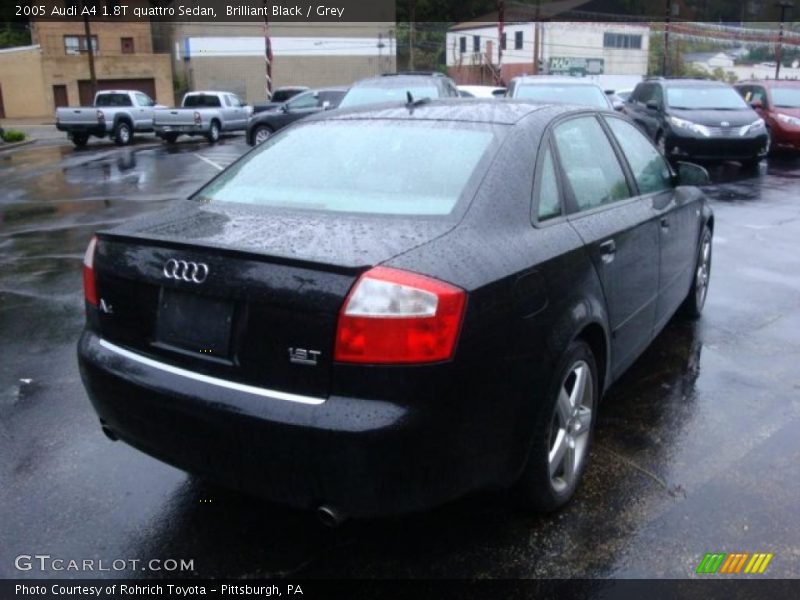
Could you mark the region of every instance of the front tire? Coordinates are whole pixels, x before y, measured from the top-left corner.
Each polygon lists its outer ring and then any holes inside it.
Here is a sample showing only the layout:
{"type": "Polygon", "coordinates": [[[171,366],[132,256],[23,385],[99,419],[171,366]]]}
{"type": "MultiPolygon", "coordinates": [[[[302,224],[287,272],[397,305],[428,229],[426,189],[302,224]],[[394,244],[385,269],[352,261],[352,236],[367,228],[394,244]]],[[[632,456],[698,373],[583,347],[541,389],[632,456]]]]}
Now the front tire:
{"type": "Polygon", "coordinates": [[[552,511],[561,507],[571,499],[583,474],[589,453],[600,395],[596,362],[592,351],[584,341],[578,339],[570,345],[562,358],[551,382],[546,400],[538,411],[534,425],[533,440],[526,465],[517,487],[519,501],[527,509],[542,511],[552,511]]]}
{"type": "Polygon", "coordinates": [[[207,134],[207,138],[210,144],[214,144],[218,142],[220,137],[220,127],[218,121],[212,121],[210,125],[209,133],[207,134]]]}
{"type": "Polygon", "coordinates": [[[133,134],[131,126],[126,121],[120,121],[115,126],[113,135],[115,144],[119,146],[125,146],[130,144],[133,139],[133,134]]]}
{"type": "Polygon", "coordinates": [[[708,226],[705,226],[701,237],[692,286],[682,306],[683,312],[689,319],[696,319],[700,317],[706,300],[710,278],[712,251],[712,235],[708,226]]]}

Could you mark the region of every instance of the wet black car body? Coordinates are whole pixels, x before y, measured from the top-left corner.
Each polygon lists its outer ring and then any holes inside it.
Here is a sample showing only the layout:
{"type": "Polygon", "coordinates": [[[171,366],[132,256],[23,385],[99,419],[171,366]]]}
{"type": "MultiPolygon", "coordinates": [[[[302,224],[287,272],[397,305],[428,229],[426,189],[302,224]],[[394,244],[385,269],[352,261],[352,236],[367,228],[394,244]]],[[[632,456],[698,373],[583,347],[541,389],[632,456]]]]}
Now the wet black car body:
{"type": "Polygon", "coordinates": [[[264,141],[275,132],[298,120],[322,111],[336,108],[346,93],[347,88],[326,88],[306,91],[294,96],[289,100],[272,110],[263,111],[253,115],[248,121],[246,129],[246,137],[248,144],[253,145],[264,141]]]}
{"type": "Polygon", "coordinates": [[[682,303],[698,314],[706,293],[713,217],[700,190],[680,183],[648,140],[625,119],[608,112],[515,102],[457,100],[320,114],[293,125],[243,157],[191,199],[167,211],[99,232],[86,257],[87,325],[77,348],[83,381],[107,434],[181,468],[298,508],[332,507],[339,515],[374,516],[424,509],[481,488],[517,485],[532,507],[553,509],[574,492],[555,448],[586,451],[599,397],[651,341],[682,303]],[[564,389],[577,390],[580,372],[590,401],[581,432],[578,416],[560,420],[564,389]],[[317,165],[315,174],[294,153],[317,165]],[[307,176],[303,182],[291,171],[293,165],[307,176]],[[368,202],[352,200],[368,189],[368,202]]]}
{"type": "Polygon", "coordinates": [[[670,160],[724,161],[734,159],[749,167],[757,164],[769,151],[768,135],[764,122],[754,110],[741,99],[732,87],[721,82],[698,79],[678,79],[652,78],[638,84],[622,110],[647,133],[670,160]]]}

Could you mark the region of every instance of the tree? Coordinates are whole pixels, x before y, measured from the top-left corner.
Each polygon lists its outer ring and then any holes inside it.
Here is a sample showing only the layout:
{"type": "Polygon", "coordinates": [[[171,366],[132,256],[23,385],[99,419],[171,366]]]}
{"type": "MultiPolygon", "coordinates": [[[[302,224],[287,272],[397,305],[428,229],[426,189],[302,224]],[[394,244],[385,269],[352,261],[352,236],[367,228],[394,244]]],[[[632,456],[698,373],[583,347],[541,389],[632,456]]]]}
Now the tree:
{"type": "Polygon", "coordinates": [[[28,25],[23,23],[5,23],[0,28],[0,48],[6,48],[18,46],[31,45],[31,38],[28,25]]]}

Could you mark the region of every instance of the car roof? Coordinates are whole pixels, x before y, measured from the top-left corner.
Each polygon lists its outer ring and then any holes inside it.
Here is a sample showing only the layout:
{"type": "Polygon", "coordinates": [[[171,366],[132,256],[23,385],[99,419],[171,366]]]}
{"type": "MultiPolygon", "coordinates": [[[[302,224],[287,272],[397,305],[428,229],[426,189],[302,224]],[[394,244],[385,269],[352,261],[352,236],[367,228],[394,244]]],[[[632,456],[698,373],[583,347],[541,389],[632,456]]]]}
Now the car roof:
{"type": "Polygon", "coordinates": [[[661,83],[668,86],[675,85],[679,85],[683,87],[689,86],[706,87],[729,87],[729,84],[719,81],[708,79],[678,78],[673,79],[652,79],[646,80],[642,83],[661,83]]]}
{"type": "Polygon", "coordinates": [[[538,76],[534,75],[532,76],[522,76],[515,78],[518,84],[541,84],[578,85],[591,86],[601,88],[595,81],[587,81],[574,77],[541,75],[538,76]]]}
{"type": "Polygon", "coordinates": [[[195,91],[186,92],[185,96],[194,95],[206,95],[225,94],[229,94],[236,95],[236,92],[221,91],[213,90],[199,90],[195,91]]]}
{"type": "Polygon", "coordinates": [[[360,80],[354,83],[352,87],[383,85],[389,87],[395,87],[404,83],[424,81],[436,84],[447,79],[441,75],[413,74],[399,73],[401,74],[387,74],[360,80]]]}
{"type": "Polygon", "coordinates": [[[350,119],[450,121],[512,125],[534,113],[547,110],[553,117],[562,114],[588,112],[586,111],[613,113],[611,109],[605,111],[592,107],[563,104],[535,103],[526,100],[506,99],[501,100],[484,98],[469,99],[460,98],[449,98],[425,101],[412,106],[396,103],[375,104],[336,110],[307,117],[304,121],[315,120],[346,120],[350,119]]]}
{"type": "Polygon", "coordinates": [[[753,84],[761,85],[765,87],[787,87],[800,88],[800,81],[796,80],[773,80],[775,79],[768,80],[751,79],[738,82],[737,81],[736,86],[747,85],[755,85],[753,84]]]}

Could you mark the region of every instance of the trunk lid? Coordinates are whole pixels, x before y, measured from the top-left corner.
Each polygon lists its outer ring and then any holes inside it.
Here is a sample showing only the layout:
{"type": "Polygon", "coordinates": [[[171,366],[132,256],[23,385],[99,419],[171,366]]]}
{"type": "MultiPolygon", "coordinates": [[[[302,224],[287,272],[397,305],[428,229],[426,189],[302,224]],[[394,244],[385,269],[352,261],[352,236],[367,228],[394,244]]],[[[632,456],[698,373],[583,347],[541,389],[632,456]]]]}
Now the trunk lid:
{"type": "Polygon", "coordinates": [[[228,204],[220,209],[188,201],[173,209],[130,222],[110,232],[100,232],[95,263],[96,284],[101,306],[98,318],[99,334],[109,341],[182,367],[232,381],[321,398],[328,394],[338,312],[360,272],[446,232],[453,223],[397,222],[388,227],[385,218],[380,224],[365,217],[280,215],[228,204]]]}

